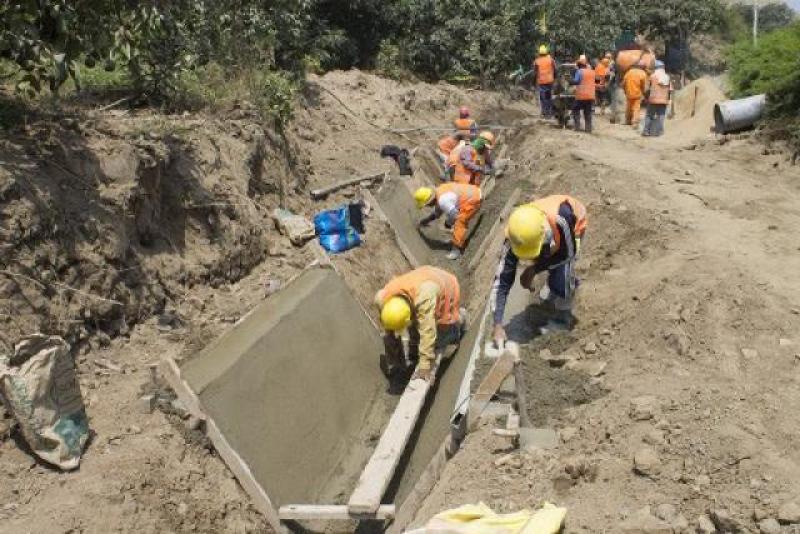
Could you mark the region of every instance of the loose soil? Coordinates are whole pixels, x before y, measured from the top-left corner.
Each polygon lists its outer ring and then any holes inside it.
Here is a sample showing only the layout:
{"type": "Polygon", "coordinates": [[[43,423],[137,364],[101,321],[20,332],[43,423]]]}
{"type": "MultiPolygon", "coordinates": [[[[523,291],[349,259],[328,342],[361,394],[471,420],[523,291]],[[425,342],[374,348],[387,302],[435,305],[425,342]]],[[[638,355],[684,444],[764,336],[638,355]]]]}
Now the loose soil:
{"type": "MultiPolygon", "coordinates": [[[[313,78],[285,137],[258,123],[257,114],[241,106],[223,118],[162,116],[146,111],[77,111],[61,119],[34,121],[0,138],[0,343],[10,346],[21,334],[37,330],[62,334],[73,344],[94,436],[78,472],[58,473],[30,458],[15,430],[0,445],[0,519],[6,532],[261,532],[269,529],[217,455],[163,395],[160,410],[144,414],[136,402],[143,389],[164,389],[150,384],[150,367],[164,354],[180,359],[194,354],[317,257],[310,245],[297,249],[275,231],[269,215],[279,204],[305,215],[360,197],[356,189],[340,191],[321,202],[309,201],[308,190],[384,168],[380,145],[430,146],[438,136],[427,131],[397,136],[386,129],[448,123],[460,103],[471,105],[479,121],[536,115],[532,105],[494,93],[468,92],[446,85],[404,84],[353,71],[313,78]]],[[[792,274],[800,271],[800,174],[779,146],[765,146],[746,138],[715,139],[698,115],[667,123],[667,137],[643,140],[634,131],[599,118],[595,136],[554,129],[544,123],[507,133],[515,180],[524,180],[531,194],[570,193],[587,202],[590,220],[579,269],[583,282],[576,312],[579,323],[569,336],[524,339],[523,350],[535,421],[560,430],[562,443],[555,451],[515,453],[512,462],[497,468],[493,462],[509,447],[486,426],[471,434],[416,517],[419,524],[448,507],[481,500],[502,511],[549,501],[569,507],[567,532],[619,532],[618,523],[645,506],[674,505],[693,527],[709,509],[728,511],[743,531],[756,531],[754,517],[776,517],[782,504],[799,499],[800,455],[796,448],[800,373],[800,284],[792,274]],[[575,368],[551,368],[538,360],[541,348],[572,355],[578,363],[607,363],[599,377],[575,368]],[[633,473],[633,455],[645,444],[655,450],[661,465],[647,477],[633,473]],[[655,397],[652,418],[631,418],[631,403],[643,395],[655,397]]],[[[389,276],[408,268],[385,223],[370,218],[365,246],[332,259],[362,304],[372,311],[371,298],[389,276]]],[[[487,282],[495,265],[481,265],[471,279],[487,282]]]]}

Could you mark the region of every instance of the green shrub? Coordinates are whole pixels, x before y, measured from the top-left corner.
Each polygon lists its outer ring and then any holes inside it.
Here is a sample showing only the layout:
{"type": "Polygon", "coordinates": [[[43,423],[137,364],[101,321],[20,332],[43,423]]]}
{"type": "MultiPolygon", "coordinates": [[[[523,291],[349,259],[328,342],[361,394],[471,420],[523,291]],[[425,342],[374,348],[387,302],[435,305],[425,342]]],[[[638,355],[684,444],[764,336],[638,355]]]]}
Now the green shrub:
{"type": "Polygon", "coordinates": [[[758,46],[748,39],[743,38],[732,47],[729,54],[730,78],[734,96],[741,97],[764,93],[768,95],[769,109],[772,116],[790,116],[797,115],[797,111],[800,107],[800,23],[796,23],[788,27],[765,34],[759,39],[758,46]]]}

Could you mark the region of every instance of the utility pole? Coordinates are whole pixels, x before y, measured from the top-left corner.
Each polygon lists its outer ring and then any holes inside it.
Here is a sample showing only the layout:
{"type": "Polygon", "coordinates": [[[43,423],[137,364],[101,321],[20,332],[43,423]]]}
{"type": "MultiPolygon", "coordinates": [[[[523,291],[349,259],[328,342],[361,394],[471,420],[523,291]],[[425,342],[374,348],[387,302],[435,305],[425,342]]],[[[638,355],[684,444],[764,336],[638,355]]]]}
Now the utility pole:
{"type": "Polygon", "coordinates": [[[753,42],[754,46],[758,46],[758,34],[759,12],[759,0],[753,0],[753,42]]]}

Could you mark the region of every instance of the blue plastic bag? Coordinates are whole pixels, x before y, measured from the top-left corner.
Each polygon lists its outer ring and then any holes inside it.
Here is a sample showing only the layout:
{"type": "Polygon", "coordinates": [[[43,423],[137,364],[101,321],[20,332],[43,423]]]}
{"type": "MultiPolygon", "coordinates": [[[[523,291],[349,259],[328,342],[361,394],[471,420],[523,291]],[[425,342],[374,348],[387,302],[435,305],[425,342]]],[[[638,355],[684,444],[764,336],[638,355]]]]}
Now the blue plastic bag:
{"type": "Polygon", "coordinates": [[[320,245],[326,250],[333,253],[340,253],[361,245],[361,239],[358,233],[353,228],[349,228],[344,231],[330,234],[319,235],[319,239],[320,245]]]}
{"type": "Polygon", "coordinates": [[[321,236],[335,234],[340,234],[352,229],[350,218],[350,212],[348,206],[341,207],[324,211],[317,214],[314,218],[314,224],[316,233],[321,236]]]}

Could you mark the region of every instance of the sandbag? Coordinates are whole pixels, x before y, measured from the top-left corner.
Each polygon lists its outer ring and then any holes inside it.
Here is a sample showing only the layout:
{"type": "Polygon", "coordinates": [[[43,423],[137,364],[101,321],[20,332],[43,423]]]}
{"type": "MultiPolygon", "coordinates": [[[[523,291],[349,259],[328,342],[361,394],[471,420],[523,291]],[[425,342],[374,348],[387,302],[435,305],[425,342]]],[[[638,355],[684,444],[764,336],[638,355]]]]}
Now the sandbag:
{"type": "Polygon", "coordinates": [[[35,334],[22,339],[16,346],[14,354],[0,357],[0,396],[7,410],[16,420],[24,437],[34,454],[46,462],[64,470],[73,470],[79,466],[81,455],[89,436],[88,421],[73,360],[69,352],[69,346],[61,337],[35,334]]]}

